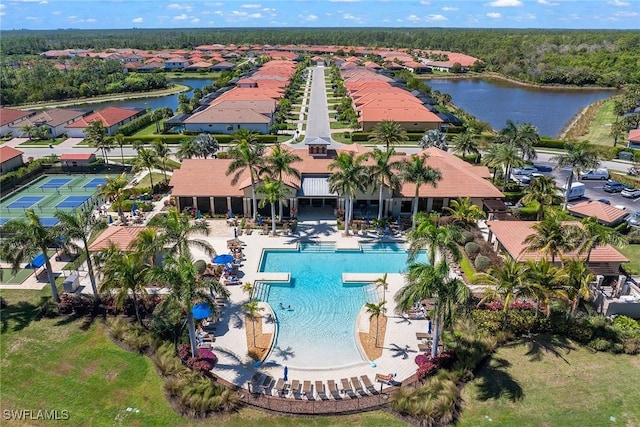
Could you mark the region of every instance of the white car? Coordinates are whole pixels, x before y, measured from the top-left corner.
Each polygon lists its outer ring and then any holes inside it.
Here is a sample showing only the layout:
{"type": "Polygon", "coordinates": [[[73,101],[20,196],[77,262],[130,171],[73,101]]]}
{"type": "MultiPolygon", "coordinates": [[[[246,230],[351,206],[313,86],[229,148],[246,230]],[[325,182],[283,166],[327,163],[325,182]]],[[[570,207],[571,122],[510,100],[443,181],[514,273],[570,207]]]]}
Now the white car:
{"type": "Polygon", "coordinates": [[[539,171],[536,167],[530,166],[524,166],[526,167],[515,168],[512,170],[512,174],[515,175],[523,175],[530,176],[535,173],[539,173],[539,171]]]}
{"type": "Polygon", "coordinates": [[[584,171],[580,174],[580,178],[583,179],[605,180],[609,179],[609,173],[607,169],[591,169],[593,170],[588,170],[584,171]]]}
{"type": "Polygon", "coordinates": [[[623,197],[631,198],[635,198],[640,197],[640,188],[626,188],[620,192],[623,197]]]}

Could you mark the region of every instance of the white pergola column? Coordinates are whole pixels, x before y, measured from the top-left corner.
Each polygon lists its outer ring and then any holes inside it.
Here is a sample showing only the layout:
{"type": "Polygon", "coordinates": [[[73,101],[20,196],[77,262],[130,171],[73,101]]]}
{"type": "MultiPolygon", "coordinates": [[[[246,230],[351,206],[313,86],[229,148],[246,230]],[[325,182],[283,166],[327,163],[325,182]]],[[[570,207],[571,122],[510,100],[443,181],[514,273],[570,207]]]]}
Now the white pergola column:
{"type": "Polygon", "coordinates": [[[229,211],[233,208],[232,207],[231,197],[229,196],[226,197],[227,207],[227,211],[229,211]]]}
{"type": "MultiPolygon", "coordinates": [[[[431,212],[433,207],[433,197],[432,199],[431,197],[427,199],[427,206],[426,210],[427,212],[431,212]]],[[[419,200],[418,201],[419,203],[419,200]]]]}
{"type": "Polygon", "coordinates": [[[197,198],[196,196],[192,196],[192,208],[197,210],[198,206],[197,208],[197,198]]]}
{"type": "Polygon", "coordinates": [[[209,197],[210,205],[210,212],[212,216],[215,212],[214,207],[214,197],[212,196],[209,197]]]}

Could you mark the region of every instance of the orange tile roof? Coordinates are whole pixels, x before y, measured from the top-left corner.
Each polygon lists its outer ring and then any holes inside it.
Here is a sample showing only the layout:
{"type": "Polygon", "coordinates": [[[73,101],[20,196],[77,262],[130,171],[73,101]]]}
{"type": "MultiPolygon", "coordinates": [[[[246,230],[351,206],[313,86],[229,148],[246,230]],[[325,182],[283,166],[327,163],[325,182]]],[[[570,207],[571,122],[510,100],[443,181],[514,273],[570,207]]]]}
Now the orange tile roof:
{"type": "Polygon", "coordinates": [[[628,140],[631,141],[635,142],[640,143],[640,129],[632,129],[634,130],[630,130],[628,136],[628,140]]]}
{"type": "Polygon", "coordinates": [[[65,153],[60,155],[60,160],[90,160],[95,157],[95,154],[91,153],[65,153]]]}
{"type": "Polygon", "coordinates": [[[92,121],[101,121],[107,128],[115,125],[140,113],[140,111],[134,109],[119,107],[115,107],[111,106],[90,114],[75,122],[65,127],[68,128],[84,128],[89,126],[92,121]]]}
{"type": "Polygon", "coordinates": [[[274,99],[262,100],[253,100],[249,101],[237,100],[219,100],[219,98],[214,100],[208,105],[214,106],[217,108],[246,109],[252,110],[261,114],[270,115],[274,113],[278,104],[274,99]]]}
{"type": "Polygon", "coordinates": [[[4,162],[20,156],[24,153],[23,152],[12,147],[6,146],[0,146],[0,162],[4,162]]]}
{"type": "Polygon", "coordinates": [[[359,122],[380,122],[384,120],[392,120],[400,123],[405,122],[418,122],[441,123],[444,121],[433,113],[422,106],[415,105],[410,107],[391,108],[381,107],[374,107],[362,106],[360,109],[360,116],[358,119],[359,122]]]}
{"type": "Polygon", "coordinates": [[[147,227],[123,226],[109,226],[89,247],[89,251],[93,252],[108,248],[113,242],[120,251],[130,251],[129,246],[136,238],[140,232],[147,227]]]}
{"type": "MultiPolygon", "coordinates": [[[[488,221],[487,225],[496,238],[509,254],[512,257],[518,261],[525,261],[530,259],[538,261],[544,257],[539,253],[524,251],[526,246],[523,242],[528,236],[536,232],[531,228],[538,221],[488,221]]],[[[596,246],[592,251],[590,257],[590,263],[620,263],[629,261],[627,258],[610,245],[604,245],[602,246],[596,246]]],[[[575,258],[579,255],[574,251],[562,255],[569,258],[575,258]]],[[[574,221],[568,221],[563,224],[582,226],[580,222],[574,221]]]]}
{"type": "Polygon", "coordinates": [[[614,224],[623,221],[621,220],[629,214],[626,211],[598,201],[591,200],[582,202],[567,208],[570,213],[580,217],[595,217],[602,222],[606,224],[614,224]]]}
{"type": "Polygon", "coordinates": [[[27,117],[34,114],[33,112],[7,108],[0,108],[0,127],[11,123],[19,119],[27,117]]]}

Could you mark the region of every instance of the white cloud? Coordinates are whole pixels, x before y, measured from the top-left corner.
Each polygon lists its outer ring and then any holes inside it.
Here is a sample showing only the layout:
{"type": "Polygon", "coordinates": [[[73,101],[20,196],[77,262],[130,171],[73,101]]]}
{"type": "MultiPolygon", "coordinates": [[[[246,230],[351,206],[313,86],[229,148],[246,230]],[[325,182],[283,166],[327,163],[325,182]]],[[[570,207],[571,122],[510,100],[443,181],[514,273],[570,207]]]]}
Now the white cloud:
{"type": "Polygon", "coordinates": [[[446,11],[456,11],[460,9],[457,7],[442,7],[441,10],[446,11]]]}
{"type": "Polygon", "coordinates": [[[242,11],[231,11],[231,13],[234,17],[243,18],[254,18],[252,19],[262,18],[262,14],[258,12],[250,14],[248,12],[242,11]]]}
{"type": "Polygon", "coordinates": [[[4,4],[0,4],[0,10],[7,8],[6,7],[6,5],[4,4]]]}
{"type": "Polygon", "coordinates": [[[318,20],[318,16],[311,14],[307,16],[302,15],[298,15],[299,18],[304,21],[309,22],[313,22],[318,20]]]}
{"type": "Polygon", "coordinates": [[[240,6],[240,7],[248,9],[258,9],[262,7],[262,5],[260,4],[244,4],[240,6]]]}
{"type": "Polygon", "coordinates": [[[426,20],[430,22],[437,21],[446,21],[447,19],[446,17],[440,14],[431,14],[426,17],[426,20]]]}
{"type": "Polygon", "coordinates": [[[200,22],[200,19],[198,18],[194,18],[191,20],[191,24],[192,23],[196,24],[200,22]]]}
{"type": "Polygon", "coordinates": [[[422,5],[430,5],[431,3],[431,1],[429,0],[421,0],[420,3],[422,5]]]}
{"type": "Polygon", "coordinates": [[[639,13],[632,11],[619,11],[615,13],[614,12],[614,16],[622,18],[633,17],[635,17],[639,15],[639,13]]]}
{"type": "Polygon", "coordinates": [[[132,23],[142,23],[143,21],[143,17],[139,17],[132,19],[132,23]]]}
{"type": "Polygon", "coordinates": [[[89,23],[93,23],[97,22],[97,20],[93,18],[88,18],[84,21],[89,23]]]}
{"type": "Polygon", "coordinates": [[[556,6],[560,4],[556,2],[552,2],[548,0],[537,0],[538,3],[543,5],[550,6],[556,6]]]}
{"type": "Polygon", "coordinates": [[[31,21],[41,22],[42,20],[42,18],[40,17],[28,16],[24,19],[31,21]]]}
{"type": "Polygon", "coordinates": [[[359,2],[362,0],[329,0],[330,2],[339,3],[350,3],[359,2]]]}
{"type": "Polygon", "coordinates": [[[526,14],[521,14],[516,17],[515,19],[518,21],[529,21],[536,20],[537,18],[537,16],[535,14],[531,13],[524,13],[526,14]]]}
{"type": "Polygon", "coordinates": [[[353,15],[349,14],[343,14],[342,17],[342,19],[347,20],[354,20],[358,19],[353,15]]]}
{"type": "Polygon", "coordinates": [[[174,3],[167,5],[167,9],[174,10],[181,10],[187,12],[191,12],[193,9],[193,7],[189,5],[183,5],[174,3]]]}
{"type": "MultiPolygon", "coordinates": [[[[66,17],[71,20],[74,20],[78,18],[77,16],[73,15],[66,17]]],[[[27,19],[30,19],[30,17],[27,17],[27,19]]]]}
{"type": "Polygon", "coordinates": [[[491,6],[494,7],[515,7],[522,6],[522,1],[518,0],[496,0],[488,4],[491,6]]]}
{"type": "Polygon", "coordinates": [[[61,14],[61,12],[59,11],[53,11],[52,14],[53,15],[57,16],[61,14]]]}
{"type": "Polygon", "coordinates": [[[223,15],[223,12],[218,10],[219,11],[216,11],[212,12],[216,15],[220,15],[219,16],[223,15]]]}
{"type": "Polygon", "coordinates": [[[610,4],[614,6],[623,7],[629,6],[630,4],[631,3],[619,0],[612,0],[607,3],[610,4]]]}
{"type": "Polygon", "coordinates": [[[502,17],[501,13],[495,12],[489,12],[491,13],[487,13],[486,16],[493,19],[498,19],[502,17]]]}
{"type": "Polygon", "coordinates": [[[261,13],[251,13],[253,14],[249,14],[248,17],[254,19],[259,19],[263,17],[261,13]]]}
{"type": "Polygon", "coordinates": [[[6,14],[6,12],[0,12],[0,16],[5,16],[6,14]]]}
{"type": "Polygon", "coordinates": [[[189,19],[187,18],[189,17],[185,14],[181,14],[173,17],[173,20],[177,21],[181,21],[189,19]]]}
{"type": "Polygon", "coordinates": [[[221,7],[225,5],[221,2],[212,2],[214,3],[208,2],[206,2],[202,4],[206,7],[221,7]]]}
{"type": "Polygon", "coordinates": [[[420,20],[421,19],[417,16],[412,14],[406,18],[407,21],[414,22],[419,22],[420,20]]]}

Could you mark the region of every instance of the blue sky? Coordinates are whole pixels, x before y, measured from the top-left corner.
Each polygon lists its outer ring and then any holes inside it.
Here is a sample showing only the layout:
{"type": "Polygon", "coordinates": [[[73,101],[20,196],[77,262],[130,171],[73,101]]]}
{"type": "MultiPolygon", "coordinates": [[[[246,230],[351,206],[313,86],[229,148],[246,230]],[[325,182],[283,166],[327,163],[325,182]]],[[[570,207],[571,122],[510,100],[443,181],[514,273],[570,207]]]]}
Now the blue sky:
{"type": "Polygon", "coordinates": [[[154,0],[0,0],[0,26],[3,30],[16,29],[46,29],[69,28],[92,29],[124,28],[263,27],[452,27],[475,28],[549,28],[640,29],[640,0],[380,0],[342,0],[220,1],[198,0],[183,2],[154,0]]]}

